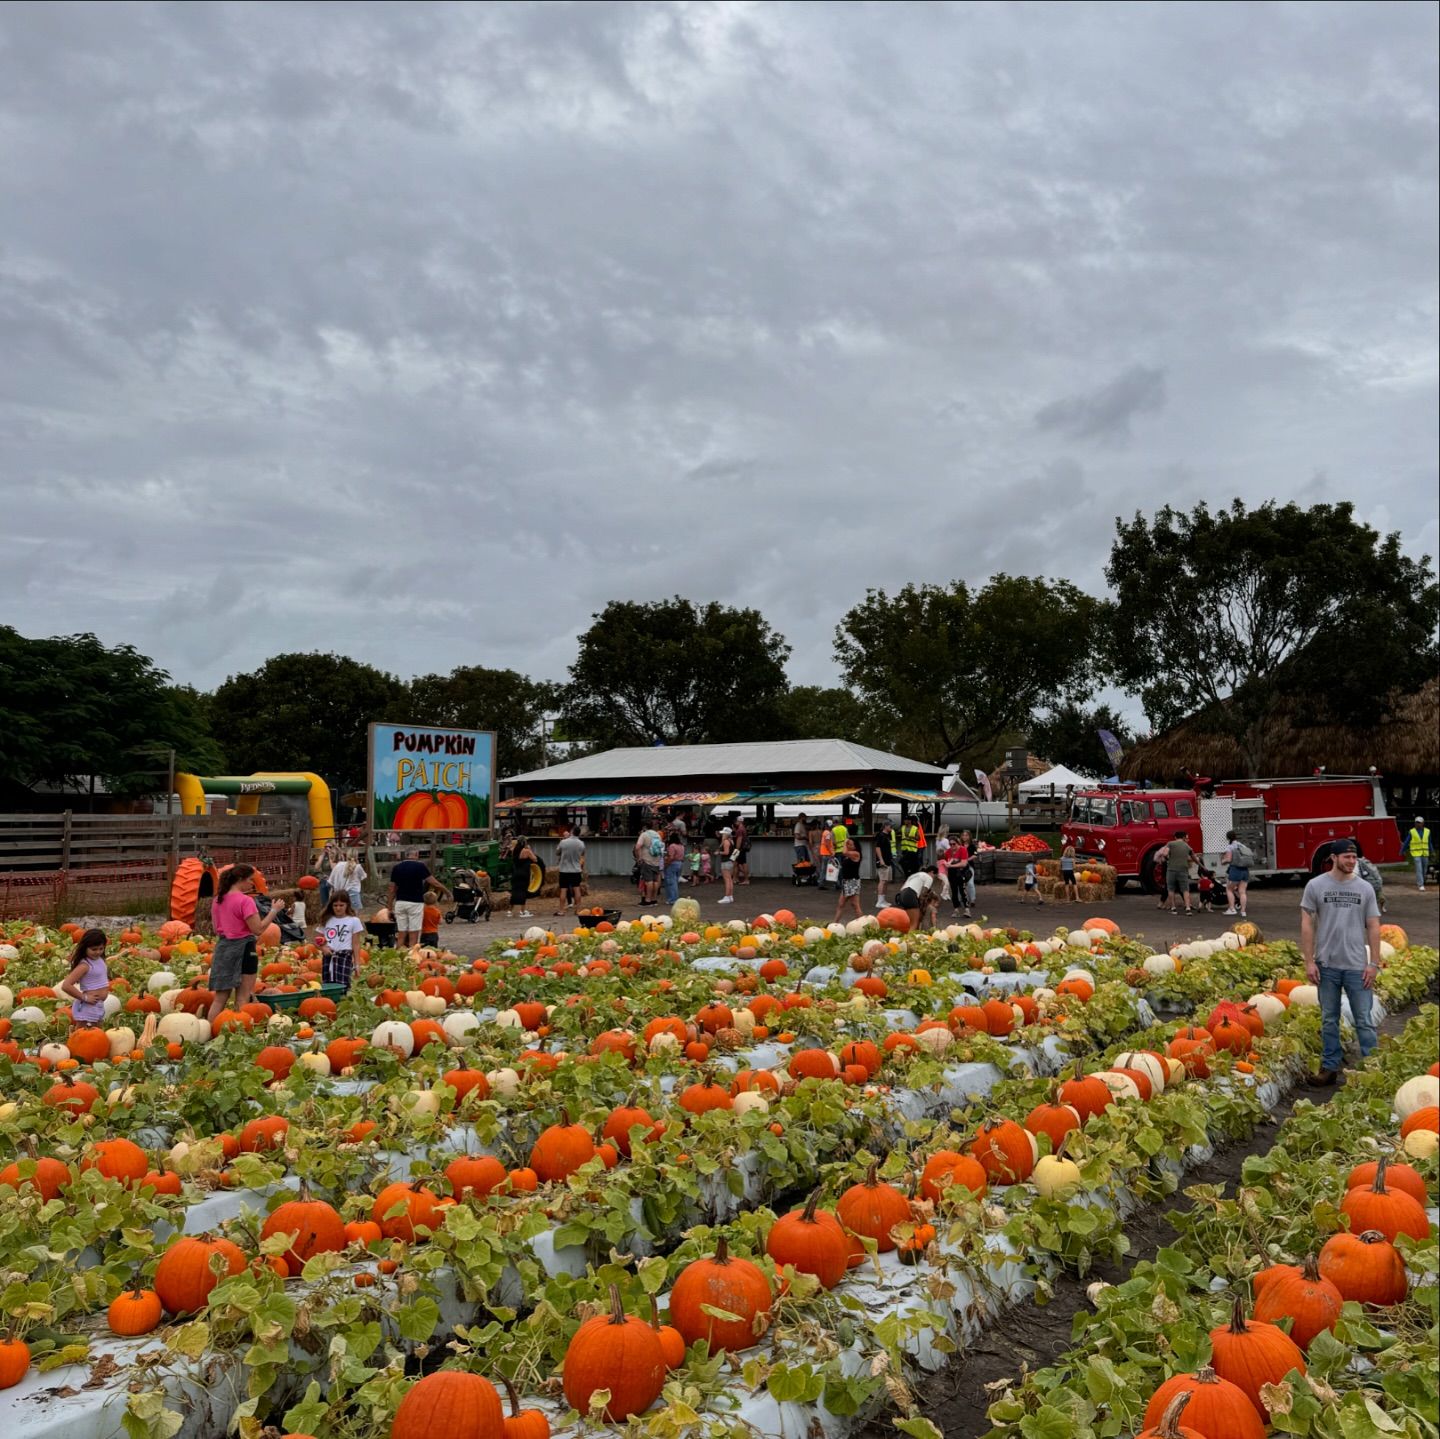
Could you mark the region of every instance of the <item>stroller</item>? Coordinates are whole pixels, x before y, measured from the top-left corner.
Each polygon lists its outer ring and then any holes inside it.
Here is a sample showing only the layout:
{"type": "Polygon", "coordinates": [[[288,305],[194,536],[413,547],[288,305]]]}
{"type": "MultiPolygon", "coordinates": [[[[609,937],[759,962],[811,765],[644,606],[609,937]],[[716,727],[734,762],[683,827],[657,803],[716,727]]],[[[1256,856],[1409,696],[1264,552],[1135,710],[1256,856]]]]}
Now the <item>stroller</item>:
{"type": "Polygon", "coordinates": [[[1228,892],[1224,880],[1214,871],[1201,864],[1198,868],[1198,903],[1202,910],[1223,912],[1228,904],[1228,892]]]}
{"type": "Polygon", "coordinates": [[[458,919],[472,924],[481,919],[489,922],[492,908],[489,890],[488,875],[483,877],[473,870],[461,868],[453,871],[451,889],[455,907],[445,913],[445,923],[453,923],[458,919]]]}
{"type": "Polygon", "coordinates": [[[814,886],[818,884],[818,872],[816,867],[810,860],[801,860],[792,864],[792,886],[797,887],[814,886]]]}

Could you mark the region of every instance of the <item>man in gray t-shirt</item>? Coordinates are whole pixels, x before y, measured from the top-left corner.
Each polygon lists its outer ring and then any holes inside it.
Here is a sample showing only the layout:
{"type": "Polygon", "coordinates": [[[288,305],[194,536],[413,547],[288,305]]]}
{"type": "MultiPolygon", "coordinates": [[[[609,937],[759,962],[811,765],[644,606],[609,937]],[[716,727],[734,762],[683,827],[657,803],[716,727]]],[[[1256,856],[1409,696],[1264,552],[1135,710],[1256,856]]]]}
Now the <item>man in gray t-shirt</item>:
{"type": "Polygon", "coordinates": [[[1186,914],[1191,913],[1190,900],[1190,866],[1195,853],[1185,838],[1183,830],[1175,830],[1173,839],[1166,845],[1166,882],[1165,893],[1161,899],[1160,907],[1164,908],[1168,902],[1171,913],[1178,912],[1178,905],[1183,901],[1186,914]]]}
{"type": "Polygon", "coordinates": [[[1306,886],[1301,902],[1301,947],[1308,980],[1317,986],[1322,1016],[1322,1065],[1312,1084],[1333,1085],[1345,1061],[1340,1041],[1341,997],[1347,997],[1362,1057],[1374,1050],[1377,1036],[1372,1019],[1372,989],[1381,966],[1378,904],[1374,889],[1357,873],[1358,849],[1353,840],[1341,840],[1332,847],[1329,870],[1313,878],[1306,886]]]}
{"type": "Polygon", "coordinates": [[[585,845],[583,841],[567,829],[563,831],[557,845],[556,858],[559,887],[558,897],[562,907],[554,913],[558,916],[576,907],[582,882],[585,845]]]}

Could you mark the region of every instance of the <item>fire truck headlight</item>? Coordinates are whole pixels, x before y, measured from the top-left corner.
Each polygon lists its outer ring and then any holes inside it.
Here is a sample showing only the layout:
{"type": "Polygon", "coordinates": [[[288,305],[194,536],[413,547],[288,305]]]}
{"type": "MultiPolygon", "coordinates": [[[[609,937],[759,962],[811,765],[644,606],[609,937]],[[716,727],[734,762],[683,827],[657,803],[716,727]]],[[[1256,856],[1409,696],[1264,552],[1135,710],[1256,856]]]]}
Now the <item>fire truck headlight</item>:
{"type": "Polygon", "coordinates": [[[1096,844],[1098,849],[1102,851],[1106,848],[1106,841],[1103,837],[1096,840],[1096,844]]]}

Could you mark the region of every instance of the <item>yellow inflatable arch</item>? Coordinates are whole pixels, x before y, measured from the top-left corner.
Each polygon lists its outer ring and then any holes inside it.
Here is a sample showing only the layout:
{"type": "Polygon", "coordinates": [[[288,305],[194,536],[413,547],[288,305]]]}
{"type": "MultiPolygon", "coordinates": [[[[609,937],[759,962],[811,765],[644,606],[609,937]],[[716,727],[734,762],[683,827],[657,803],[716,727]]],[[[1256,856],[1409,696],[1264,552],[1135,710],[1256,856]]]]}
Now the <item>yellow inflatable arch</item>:
{"type": "Polygon", "coordinates": [[[320,847],[337,837],[329,788],[319,776],[306,772],[257,772],[249,776],[218,776],[202,777],[182,772],[175,775],[176,791],[183,814],[204,814],[206,793],[236,796],[235,810],[240,814],[258,813],[260,799],[267,794],[307,794],[313,846],[320,847]]]}

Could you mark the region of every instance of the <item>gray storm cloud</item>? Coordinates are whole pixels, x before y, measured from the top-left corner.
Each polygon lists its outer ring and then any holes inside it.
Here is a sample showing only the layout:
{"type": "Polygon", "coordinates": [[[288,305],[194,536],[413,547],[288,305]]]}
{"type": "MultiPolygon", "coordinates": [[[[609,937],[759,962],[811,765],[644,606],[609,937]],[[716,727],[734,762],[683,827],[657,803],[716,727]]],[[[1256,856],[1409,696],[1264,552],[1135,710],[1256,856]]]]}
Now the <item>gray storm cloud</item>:
{"type": "Polygon", "coordinates": [[[340,648],[404,674],[475,662],[561,677],[578,631],[607,599],[685,594],[759,606],[791,640],[796,681],[828,682],[834,622],[867,586],[1037,570],[1098,588],[1114,516],[1166,502],[1349,498],[1420,551],[1437,550],[1436,42],[1433,7],[1409,5],[1158,6],[578,5],[73,5],[0,7],[0,477],[5,521],[3,621],[33,634],[93,629],[206,686],[283,648],[340,648]]]}

